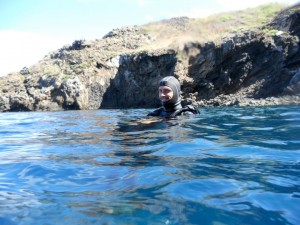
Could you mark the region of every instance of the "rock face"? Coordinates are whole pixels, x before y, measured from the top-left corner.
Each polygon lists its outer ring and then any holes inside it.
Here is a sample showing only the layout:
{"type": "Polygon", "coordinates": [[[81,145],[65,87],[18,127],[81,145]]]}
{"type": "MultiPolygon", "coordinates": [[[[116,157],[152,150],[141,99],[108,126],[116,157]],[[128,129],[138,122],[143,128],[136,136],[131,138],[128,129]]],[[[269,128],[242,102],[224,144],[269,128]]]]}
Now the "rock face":
{"type": "MultiPolygon", "coordinates": [[[[164,66],[164,58],[175,58],[175,51],[157,53],[153,52],[151,56],[142,52],[136,54],[132,53],[125,54],[122,52],[131,51],[150,41],[150,37],[142,33],[138,27],[130,27],[112,31],[102,40],[98,40],[91,42],[81,41],[75,41],[72,45],[64,47],[46,56],[42,61],[30,68],[25,68],[18,73],[12,74],[5,77],[0,77],[0,111],[40,111],[57,110],[80,109],[97,109],[102,105],[105,107],[124,107],[124,105],[117,106],[120,100],[129,107],[133,101],[131,99],[121,100],[125,95],[123,93],[130,93],[127,95],[132,96],[129,89],[118,95],[120,88],[135,88],[132,84],[124,85],[122,82],[131,78],[133,68],[139,69],[142,75],[155,72],[157,76],[167,73],[171,73],[172,68],[168,67],[170,63],[167,63],[167,70],[164,66]],[[150,68],[139,68],[133,64],[137,61],[150,68]],[[118,97],[118,100],[113,100],[109,98],[107,92],[112,93],[114,97],[118,97]],[[116,86],[116,93],[111,89],[116,86]],[[107,100],[102,101],[105,94],[107,100]],[[128,63],[131,65],[126,69],[128,63]]],[[[171,60],[173,68],[176,63],[171,60]]],[[[133,76],[139,78],[138,73],[133,76]]],[[[137,102],[132,105],[137,107],[137,102]]],[[[140,79],[146,80],[142,76],[140,79]]]]}
{"type": "Polygon", "coordinates": [[[101,106],[103,108],[121,108],[153,107],[159,105],[157,89],[157,85],[159,80],[168,75],[173,75],[177,61],[175,52],[171,50],[167,51],[160,51],[149,53],[143,52],[138,54],[128,55],[121,55],[119,59],[119,66],[117,74],[111,82],[109,87],[104,94],[101,106]]]}
{"type": "Polygon", "coordinates": [[[148,50],[143,48],[149,44],[154,43],[155,38],[148,35],[138,26],[112,30],[103,39],[88,42],[80,40],[51,53],[38,63],[30,68],[24,68],[18,73],[11,74],[5,77],[0,77],[0,111],[35,111],[81,109],[156,107],[160,104],[158,100],[157,86],[160,79],[168,75],[173,75],[179,79],[182,85],[184,103],[191,103],[203,106],[212,105],[264,105],[299,104],[300,100],[300,4],[279,13],[271,23],[265,25],[264,29],[248,31],[241,34],[234,34],[218,42],[199,43],[195,42],[189,42],[185,44],[183,50],[165,49],[148,50]],[[274,31],[266,34],[266,29],[274,31]]]}
{"type": "Polygon", "coordinates": [[[197,101],[201,101],[206,104],[225,105],[232,104],[234,94],[234,102],[238,97],[238,102],[244,101],[246,98],[257,99],[272,97],[277,97],[285,94],[287,89],[294,90],[294,94],[298,93],[296,89],[297,78],[292,79],[298,71],[300,65],[299,48],[299,39],[286,33],[276,36],[269,37],[262,33],[258,32],[250,32],[240,36],[236,35],[226,40],[219,45],[212,43],[207,43],[203,46],[199,46],[199,54],[190,58],[190,67],[188,71],[188,76],[193,79],[184,85],[187,89],[197,91],[195,97],[197,101]],[[288,88],[291,84],[294,88],[288,88]]]}

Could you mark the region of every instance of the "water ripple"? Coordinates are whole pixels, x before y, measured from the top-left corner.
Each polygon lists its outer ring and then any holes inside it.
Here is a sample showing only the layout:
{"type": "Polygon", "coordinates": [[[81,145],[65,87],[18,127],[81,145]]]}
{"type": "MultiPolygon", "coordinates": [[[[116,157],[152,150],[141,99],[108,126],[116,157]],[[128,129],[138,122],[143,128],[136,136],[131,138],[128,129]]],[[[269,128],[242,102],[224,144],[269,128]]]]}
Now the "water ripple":
{"type": "Polygon", "coordinates": [[[60,112],[6,113],[0,114],[0,201],[0,224],[169,224],[277,224],[300,224],[299,214],[300,208],[300,111],[299,106],[289,107],[247,107],[202,108],[200,116],[184,117],[173,120],[151,119],[144,117],[149,110],[101,110],[60,112]]]}

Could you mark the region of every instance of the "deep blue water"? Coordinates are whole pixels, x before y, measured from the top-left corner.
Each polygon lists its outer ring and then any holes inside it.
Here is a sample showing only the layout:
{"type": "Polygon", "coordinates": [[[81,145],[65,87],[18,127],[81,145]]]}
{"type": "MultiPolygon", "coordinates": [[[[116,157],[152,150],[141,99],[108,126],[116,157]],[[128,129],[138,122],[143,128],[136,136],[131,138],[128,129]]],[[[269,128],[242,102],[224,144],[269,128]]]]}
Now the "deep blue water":
{"type": "Polygon", "coordinates": [[[7,113],[0,114],[0,225],[29,224],[61,224],[65,225],[84,224],[189,224],[233,225],[238,224],[300,224],[300,106],[289,107],[203,108],[199,116],[182,118],[167,121],[159,120],[148,123],[144,120],[148,110],[113,110],[7,113]]]}

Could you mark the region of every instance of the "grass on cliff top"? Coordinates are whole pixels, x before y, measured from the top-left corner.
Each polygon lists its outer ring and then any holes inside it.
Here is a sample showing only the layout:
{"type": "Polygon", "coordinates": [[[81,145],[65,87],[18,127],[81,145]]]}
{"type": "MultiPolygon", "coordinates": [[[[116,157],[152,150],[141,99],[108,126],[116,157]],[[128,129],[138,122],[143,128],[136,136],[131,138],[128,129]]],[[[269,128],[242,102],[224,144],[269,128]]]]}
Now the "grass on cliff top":
{"type": "Polygon", "coordinates": [[[240,33],[244,31],[256,29],[268,22],[281,10],[285,7],[285,5],[273,3],[260,6],[255,8],[251,8],[244,10],[228,12],[217,14],[204,18],[199,18],[180,21],[176,24],[176,20],[169,23],[165,21],[147,24],[142,27],[143,31],[157,38],[155,44],[158,47],[176,47],[180,49],[184,42],[191,41],[206,42],[211,41],[215,41],[228,35],[234,33],[240,33]]]}

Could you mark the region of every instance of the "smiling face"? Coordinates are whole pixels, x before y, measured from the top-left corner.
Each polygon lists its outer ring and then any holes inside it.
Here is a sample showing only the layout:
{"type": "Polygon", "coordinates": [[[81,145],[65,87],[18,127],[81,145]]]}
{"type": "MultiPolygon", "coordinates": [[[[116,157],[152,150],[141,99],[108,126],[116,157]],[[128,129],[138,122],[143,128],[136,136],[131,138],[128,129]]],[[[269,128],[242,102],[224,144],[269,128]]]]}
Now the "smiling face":
{"type": "Polygon", "coordinates": [[[167,86],[160,86],[159,89],[159,98],[161,102],[167,102],[172,99],[174,94],[171,88],[167,86]]]}

